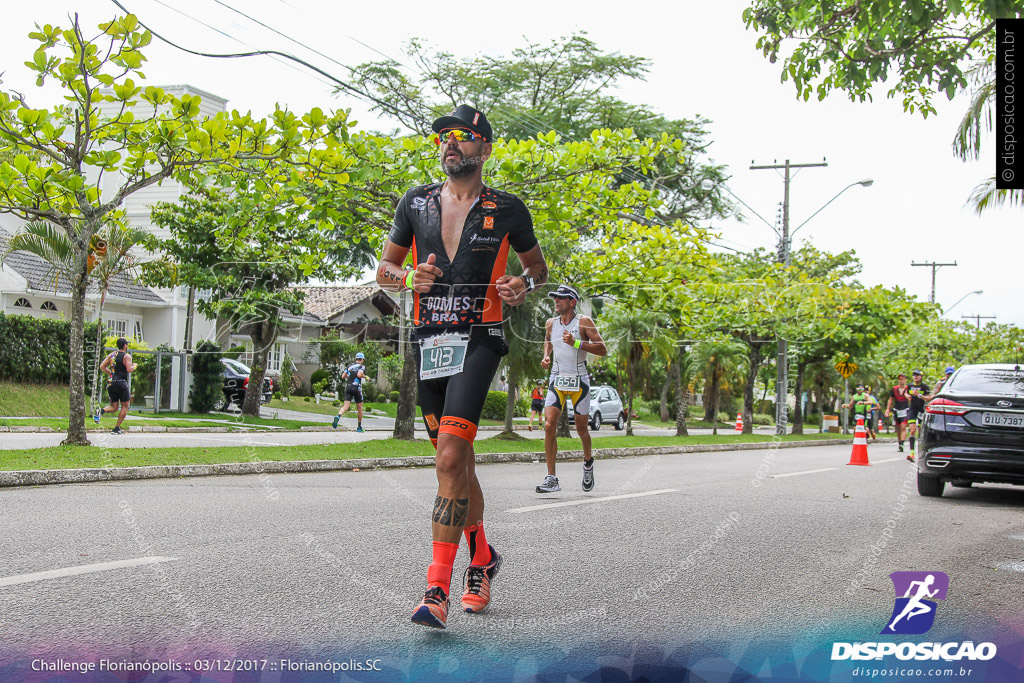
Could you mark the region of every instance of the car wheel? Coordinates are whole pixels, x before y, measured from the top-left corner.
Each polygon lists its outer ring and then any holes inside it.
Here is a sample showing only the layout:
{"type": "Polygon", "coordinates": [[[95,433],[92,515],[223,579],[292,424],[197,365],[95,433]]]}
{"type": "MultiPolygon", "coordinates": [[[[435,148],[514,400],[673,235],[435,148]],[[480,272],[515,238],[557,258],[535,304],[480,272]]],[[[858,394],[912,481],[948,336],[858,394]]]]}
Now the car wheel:
{"type": "Polygon", "coordinates": [[[620,413],[615,424],[615,429],[620,431],[625,428],[625,418],[624,413],[620,413]]]}
{"type": "Polygon", "coordinates": [[[917,478],[917,484],[919,495],[927,497],[941,497],[943,493],[945,485],[944,481],[937,477],[924,475],[919,472],[917,478]]]}
{"type": "Polygon", "coordinates": [[[596,411],[593,415],[591,421],[591,427],[592,431],[599,431],[601,424],[601,415],[599,411],[596,411]]]}

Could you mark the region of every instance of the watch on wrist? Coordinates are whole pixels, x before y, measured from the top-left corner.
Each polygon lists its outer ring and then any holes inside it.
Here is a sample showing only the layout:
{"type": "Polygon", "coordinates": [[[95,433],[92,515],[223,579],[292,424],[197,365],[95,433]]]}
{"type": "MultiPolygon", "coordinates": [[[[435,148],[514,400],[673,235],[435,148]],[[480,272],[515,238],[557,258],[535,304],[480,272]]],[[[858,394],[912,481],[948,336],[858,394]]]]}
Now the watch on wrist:
{"type": "Polygon", "coordinates": [[[536,285],[534,278],[525,274],[521,276],[526,284],[526,292],[530,292],[534,290],[536,285]]]}

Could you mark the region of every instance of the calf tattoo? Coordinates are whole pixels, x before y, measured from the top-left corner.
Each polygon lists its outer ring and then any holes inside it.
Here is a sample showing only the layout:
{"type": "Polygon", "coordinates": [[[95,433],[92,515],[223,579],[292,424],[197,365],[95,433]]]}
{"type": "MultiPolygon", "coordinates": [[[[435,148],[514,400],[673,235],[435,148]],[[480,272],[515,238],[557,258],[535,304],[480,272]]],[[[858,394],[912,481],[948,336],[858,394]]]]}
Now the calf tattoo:
{"type": "Polygon", "coordinates": [[[468,514],[469,499],[453,499],[436,496],[432,517],[433,522],[446,526],[460,527],[465,527],[468,514]]]}

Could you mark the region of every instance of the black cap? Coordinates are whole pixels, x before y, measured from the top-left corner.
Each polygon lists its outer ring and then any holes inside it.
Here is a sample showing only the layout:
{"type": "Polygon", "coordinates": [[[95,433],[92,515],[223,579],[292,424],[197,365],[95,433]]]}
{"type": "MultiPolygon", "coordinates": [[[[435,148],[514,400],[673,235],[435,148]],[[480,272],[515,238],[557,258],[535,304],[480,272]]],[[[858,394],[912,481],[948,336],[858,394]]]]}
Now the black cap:
{"type": "Polygon", "coordinates": [[[915,370],[912,371],[912,375],[917,375],[919,376],[923,374],[920,370],[915,369],[915,370]]]}
{"type": "Polygon", "coordinates": [[[492,128],[484,113],[468,105],[463,104],[450,113],[435,120],[432,125],[432,130],[437,133],[444,129],[458,127],[465,127],[483,136],[486,141],[490,142],[493,138],[492,128]]]}
{"type": "Polygon", "coordinates": [[[570,298],[576,301],[580,301],[580,295],[573,287],[563,284],[558,286],[555,290],[549,292],[547,296],[555,298],[570,298]]]}

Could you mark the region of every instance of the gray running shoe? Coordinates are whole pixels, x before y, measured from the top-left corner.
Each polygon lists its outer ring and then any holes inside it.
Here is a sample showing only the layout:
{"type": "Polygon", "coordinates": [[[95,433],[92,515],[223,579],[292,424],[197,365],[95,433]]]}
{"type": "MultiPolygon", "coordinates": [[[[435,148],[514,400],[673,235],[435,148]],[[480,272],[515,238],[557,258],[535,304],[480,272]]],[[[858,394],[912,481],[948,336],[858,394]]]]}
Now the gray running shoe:
{"type": "Polygon", "coordinates": [[[584,464],[582,486],[584,492],[590,492],[594,487],[594,477],[593,460],[589,468],[584,464]]]}
{"type": "Polygon", "coordinates": [[[536,487],[536,493],[549,493],[562,491],[557,477],[553,475],[546,475],[544,482],[536,487]]]}

